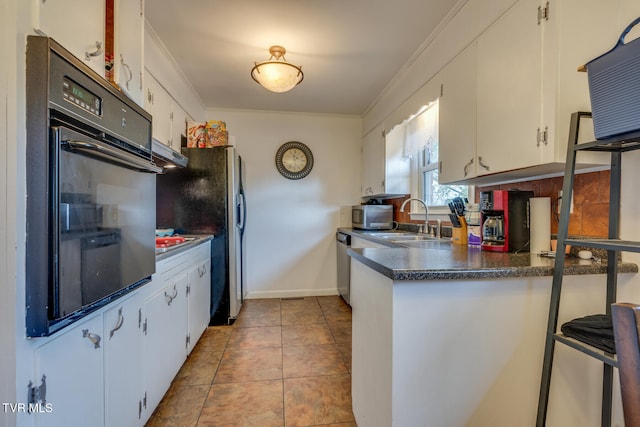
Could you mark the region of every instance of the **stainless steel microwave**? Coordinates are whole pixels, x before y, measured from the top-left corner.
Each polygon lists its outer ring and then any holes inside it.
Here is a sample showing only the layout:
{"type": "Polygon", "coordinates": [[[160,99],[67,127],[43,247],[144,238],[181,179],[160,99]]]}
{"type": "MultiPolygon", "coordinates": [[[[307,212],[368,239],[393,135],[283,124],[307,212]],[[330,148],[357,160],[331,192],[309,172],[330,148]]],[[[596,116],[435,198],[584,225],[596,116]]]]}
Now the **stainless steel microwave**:
{"type": "Polygon", "coordinates": [[[353,228],[369,230],[380,230],[393,228],[393,205],[358,205],[352,207],[352,224],[353,228]]]}

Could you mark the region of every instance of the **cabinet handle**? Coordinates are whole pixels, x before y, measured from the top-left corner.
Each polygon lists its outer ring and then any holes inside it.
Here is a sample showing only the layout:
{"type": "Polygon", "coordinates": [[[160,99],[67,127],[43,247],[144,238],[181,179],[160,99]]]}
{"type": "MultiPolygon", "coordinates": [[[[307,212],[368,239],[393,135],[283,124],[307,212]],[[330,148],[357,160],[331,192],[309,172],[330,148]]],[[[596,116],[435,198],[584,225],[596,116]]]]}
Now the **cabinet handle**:
{"type": "Polygon", "coordinates": [[[95,42],[96,49],[94,52],[90,52],[86,51],[85,54],[85,59],[86,61],[90,61],[92,57],[96,57],[102,54],[103,53],[102,42],[98,41],[95,42]]]}
{"type": "Polygon", "coordinates": [[[120,62],[124,69],[126,69],[128,73],[128,77],[125,83],[127,90],[129,90],[129,83],[132,79],[133,78],[133,74],[128,64],[125,63],[124,59],[122,54],[120,54],[120,58],[121,58],[120,62]]]}
{"type": "Polygon", "coordinates": [[[468,174],[468,170],[470,166],[474,163],[474,158],[470,158],[472,159],[464,166],[464,176],[465,178],[468,174]]]}
{"type": "Polygon", "coordinates": [[[199,277],[201,278],[205,275],[207,271],[206,266],[206,264],[205,263],[202,267],[202,270],[199,266],[198,269],[199,277]]]}
{"type": "Polygon", "coordinates": [[[91,333],[88,329],[84,329],[82,330],[83,338],[86,338],[93,343],[95,349],[100,348],[101,337],[97,334],[91,333]]]}
{"type": "Polygon", "coordinates": [[[487,164],[483,163],[482,158],[481,156],[478,156],[479,165],[487,171],[490,171],[490,167],[487,164]]]}
{"type": "Polygon", "coordinates": [[[164,291],[164,295],[168,306],[169,305],[170,306],[173,300],[177,297],[178,293],[176,286],[175,284],[173,287],[173,293],[174,294],[170,295],[166,292],[168,291],[164,291]]]}
{"type": "Polygon", "coordinates": [[[118,318],[114,326],[110,332],[109,335],[109,339],[111,339],[115,333],[117,331],[123,326],[124,320],[125,320],[123,315],[122,314],[122,307],[120,307],[118,313],[118,318]]]}

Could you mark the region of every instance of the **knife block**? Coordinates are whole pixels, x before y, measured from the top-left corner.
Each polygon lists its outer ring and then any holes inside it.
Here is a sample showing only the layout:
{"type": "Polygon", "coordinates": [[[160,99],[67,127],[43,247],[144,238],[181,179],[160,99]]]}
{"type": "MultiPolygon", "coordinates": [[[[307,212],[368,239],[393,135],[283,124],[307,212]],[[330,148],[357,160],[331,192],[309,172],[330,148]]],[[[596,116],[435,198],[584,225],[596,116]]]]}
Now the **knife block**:
{"type": "Polygon", "coordinates": [[[464,216],[457,217],[461,223],[461,227],[452,227],[452,243],[456,244],[467,245],[468,241],[468,235],[467,226],[464,216]]]}

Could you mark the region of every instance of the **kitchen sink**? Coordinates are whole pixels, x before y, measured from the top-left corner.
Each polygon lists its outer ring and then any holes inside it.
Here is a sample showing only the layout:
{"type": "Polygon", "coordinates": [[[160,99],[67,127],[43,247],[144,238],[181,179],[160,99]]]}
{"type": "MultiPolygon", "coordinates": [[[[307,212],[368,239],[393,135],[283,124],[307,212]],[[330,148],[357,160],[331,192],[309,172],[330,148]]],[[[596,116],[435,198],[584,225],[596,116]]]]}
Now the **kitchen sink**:
{"type": "Polygon", "coordinates": [[[403,241],[418,240],[416,241],[425,240],[441,240],[441,239],[433,236],[425,235],[403,235],[401,236],[393,237],[389,236],[389,240],[396,241],[403,241]]]}
{"type": "Polygon", "coordinates": [[[373,232],[368,232],[362,233],[372,237],[385,238],[392,238],[415,235],[415,233],[407,232],[377,232],[371,231],[373,232]]]}

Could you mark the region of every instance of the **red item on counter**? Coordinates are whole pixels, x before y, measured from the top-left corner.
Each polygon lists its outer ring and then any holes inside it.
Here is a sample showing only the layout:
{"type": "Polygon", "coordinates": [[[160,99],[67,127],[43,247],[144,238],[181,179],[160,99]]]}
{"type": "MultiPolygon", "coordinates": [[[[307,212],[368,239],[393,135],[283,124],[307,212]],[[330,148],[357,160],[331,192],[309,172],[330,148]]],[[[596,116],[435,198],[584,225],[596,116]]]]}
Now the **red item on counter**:
{"type": "Polygon", "coordinates": [[[187,240],[182,236],[173,236],[169,237],[156,237],[156,248],[158,249],[162,248],[166,248],[182,243],[183,243],[187,240]]]}

